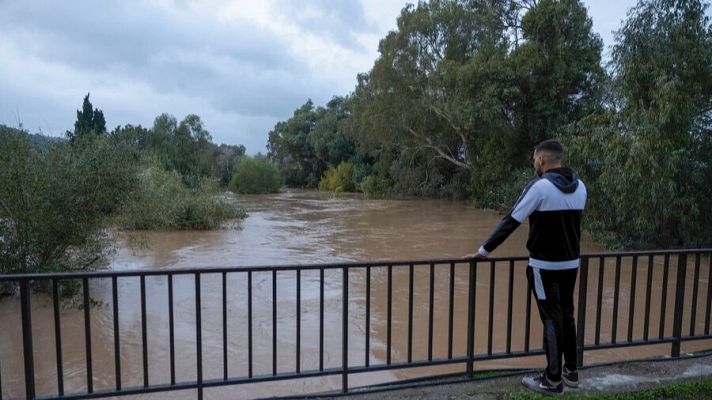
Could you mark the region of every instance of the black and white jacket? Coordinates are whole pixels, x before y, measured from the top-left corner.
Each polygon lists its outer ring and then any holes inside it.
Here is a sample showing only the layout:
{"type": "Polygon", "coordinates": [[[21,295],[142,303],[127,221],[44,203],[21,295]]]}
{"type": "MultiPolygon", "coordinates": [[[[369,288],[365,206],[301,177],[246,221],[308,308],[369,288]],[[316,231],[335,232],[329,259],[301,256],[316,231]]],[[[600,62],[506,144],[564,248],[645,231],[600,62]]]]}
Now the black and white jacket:
{"type": "Polygon", "coordinates": [[[531,180],[514,206],[502,220],[479,250],[480,254],[487,256],[509,236],[528,217],[530,226],[527,248],[530,253],[529,265],[538,268],[551,270],[577,268],[579,263],[581,229],[580,228],[581,218],[587,198],[586,188],[582,181],[568,168],[549,169],[542,177],[531,180]]]}

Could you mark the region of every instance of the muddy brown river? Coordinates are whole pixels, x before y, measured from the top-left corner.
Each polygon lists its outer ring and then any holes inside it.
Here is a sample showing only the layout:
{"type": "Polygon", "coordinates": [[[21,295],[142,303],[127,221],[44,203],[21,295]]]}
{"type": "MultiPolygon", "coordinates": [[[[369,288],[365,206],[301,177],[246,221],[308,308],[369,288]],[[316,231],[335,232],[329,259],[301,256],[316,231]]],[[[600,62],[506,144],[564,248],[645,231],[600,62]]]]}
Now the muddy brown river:
{"type": "MultiPolygon", "coordinates": [[[[321,192],[291,191],[273,195],[237,197],[250,213],[237,227],[210,231],[122,233],[108,268],[115,270],[218,267],[458,258],[475,250],[498,222],[502,215],[459,202],[428,200],[369,200],[353,194],[337,199],[321,192]]],[[[91,280],[91,332],[94,390],[114,389],[114,334],[111,279],[91,280]]],[[[139,277],[118,279],[122,387],[143,386],[142,332],[139,277]]],[[[146,277],[148,373],[150,384],[170,383],[168,288],[167,277],[146,277]]],[[[203,380],[223,378],[223,341],[222,278],[220,274],[201,275],[201,303],[203,380]]],[[[196,380],[195,282],[191,274],[173,277],[175,331],[176,382],[196,380]]],[[[24,383],[19,298],[13,297],[0,300],[0,372],[3,398],[24,397],[24,383]]],[[[247,273],[227,274],[228,376],[243,377],[248,375],[247,273]]],[[[271,272],[253,272],[252,281],[253,375],[272,375],[273,281],[271,272]]],[[[32,303],[35,379],[39,396],[57,393],[54,325],[51,298],[34,293],[32,303]]],[[[277,374],[296,371],[296,272],[277,272],[277,374]]],[[[64,388],[67,393],[86,390],[84,311],[70,304],[63,305],[61,315],[64,388]]],[[[300,370],[319,369],[319,271],[303,271],[300,276],[300,370]]],[[[325,377],[204,389],[206,398],[248,398],[317,392],[340,389],[341,375],[325,377]]],[[[324,294],[324,369],[341,367],[342,307],[342,270],[326,270],[324,294]]],[[[349,366],[363,366],[366,358],[366,271],[360,269],[349,272],[349,366]]],[[[371,271],[370,335],[368,360],[373,366],[386,361],[387,331],[387,267],[374,267],[371,271]]],[[[428,265],[415,265],[413,279],[413,360],[428,360],[430,270],[428,265]]],[[[409,271],[408,266],[393,267],[392,362],[407,361],[409,271]]],[[[434,267],[433,359],[448,357],[450,264],[434,267]]],[[[453,356],[466,355],[468,264],[461,263],[454,267],[453,356]]],[[[492,352],[505,352],[507,344],[509,266],[497,263],[495,275],[492,352]]],[[[478,266],[475,332],[475,353],[486,354],[488,346],[490,268],[488,264],[478,266]]],[[[511,350],[523,351],[526,308],[525,261],[514,265],[511,350]]],[[[463,364],[349,375],[350,387],[464,370],[463,364]]],[[[669,354],[669,344],[587,352],[586,363],[669,354]]],[[[611,340],[615,258],[605,261],[600,342],[611,340]]],[[[617,335],[620,341],[626,337],[630,298],[631,259],[623,259],[617,335]]],[[[586,330],[587,343],[593,343],[599,263],[593,259],[589,275],[586,330]]],[[[495,252],[494,256],[524,256],[528,227],[525,223],[495,252]]],[[[542,356],[476,363],[477,369],[543,366],[542,356]]],[[[648,257],[638,259],[635,316],[643,315],[648,257]]],[[[663,329],[666,336],[671,333],[676,259],[672,258],[668,280],[667,311],[663,329]]],[[[659,288],[652,296],[650,337],[657,336],[662,299],[659,288]]],[[[532,303],[530,348],[541,348],[541,325],[532,303]]],[[[135,398],[195,399],[195,390],[144,395],[135,398]]],[[[707,300],[708,258],[702,258],[698,298],[707,300]]],[[[662,257],[654,258],[653,287],[662,287],[662,257]]],[[[710,341],[699,341],[682,345],[685,352],[711,347],[710,341]]],[[[696,313],[696,329],[705,329],[704,300],[696,313]]],[[[582,252],[599,252],[605,250],[584,237],[582,252]]],[[[632,328],[635,339],[642,337],[644,326],[638,317],[632,328]]],[[[688,310],[682,326],[689,327],[692,313],[688,310]]],[[[687,273],[688,288],[694,279],[687,273]]]]}

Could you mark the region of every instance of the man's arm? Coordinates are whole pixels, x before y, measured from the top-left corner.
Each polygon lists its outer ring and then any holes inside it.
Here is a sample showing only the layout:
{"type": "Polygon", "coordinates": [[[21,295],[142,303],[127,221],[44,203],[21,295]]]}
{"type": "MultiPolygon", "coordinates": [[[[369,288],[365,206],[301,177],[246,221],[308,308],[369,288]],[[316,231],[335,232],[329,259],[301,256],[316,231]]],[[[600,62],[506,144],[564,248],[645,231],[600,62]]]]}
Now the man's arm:
{"type": "Polygon", "coordinates": [[[510,211],[499,223],[492,232],[490,236],[478,250],[477,253],[469,254],[464,258],[475,258],[480,259],[488,257],[500,244],[506,240],[513,231],[517,229],[526,218],[540,206],[541,200],[540,196],[534,185],[539,180],[535,180],[529,183],[518,200],[510,211]]]}
{"type": "Polygon", "coordinates": [[[478,253],[486,257],[508,238],[511,233],[518,228],[521,223],[508,214],[498,224],[493,231],[490,236],[478,250],[478,253]]]}

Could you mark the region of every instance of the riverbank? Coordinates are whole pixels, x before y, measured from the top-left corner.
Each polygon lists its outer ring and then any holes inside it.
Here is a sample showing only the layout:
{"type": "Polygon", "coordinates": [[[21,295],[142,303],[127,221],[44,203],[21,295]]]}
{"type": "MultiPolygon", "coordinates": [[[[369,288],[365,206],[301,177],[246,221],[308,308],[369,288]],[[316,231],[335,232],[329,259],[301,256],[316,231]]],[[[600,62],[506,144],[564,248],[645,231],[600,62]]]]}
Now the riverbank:
{"type": "MultiPolygon", "coordinates": [[[[588,367],[581,370],[581,381],[579,389],[566,389],[567,399],[615,399],[660,398],[675,399],[710,398],[704,396],[712,396],[712,351],[691,357],[678,359],[663,358],[609,365],[588,367]],[[698,385],[683,384],[697,381],[698,385]],[[616,396],[630,393],[630,397],[616,396]],[[672,392],[678,394],[669,397],[672,392]]],[[[419,387],[402,389],[394,388],[385,388],[377,392],[350,395],[338,398],[356,400],[397,399],[488,400],[522,400],[543,398],[523,389],[520,383],[523,376],[537,373],[537,371],[528,371],[500,377],[465,381],[452,379],[428,382],[419,387]]]]}

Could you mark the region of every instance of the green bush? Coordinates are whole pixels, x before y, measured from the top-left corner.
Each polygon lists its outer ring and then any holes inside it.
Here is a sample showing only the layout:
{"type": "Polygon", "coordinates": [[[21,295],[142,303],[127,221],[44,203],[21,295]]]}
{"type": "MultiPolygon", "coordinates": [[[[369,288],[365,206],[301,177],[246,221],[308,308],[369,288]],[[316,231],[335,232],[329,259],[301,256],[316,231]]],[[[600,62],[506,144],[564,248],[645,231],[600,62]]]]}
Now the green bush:
{"type": "Polygon", "coordinates": [[[369,198],[376,199],[381,199],[384,195],[384,191],[382,187],[374,176],[366,176],[359,185],[360,190],[369,198]]]}
{"type": "Polygon", "coordinates": [[[130,149],[111,143],[103,137],[77,138],[71,146],[67,141],[34,140],[24,132],[0,126],[0,273],[17,273],[83,270],[95,267],[111,249],[108,227],[109,218],[120,212],[133,194],[136,186],[135,159],[130,149]]]}
{"type": "Polygon", "coordinates": [[[342,192],[352,192],[356,191],[356,186],[353,179],[355,168],[353,164],[346,162],[342,162],[336,168],[332,167],[329,167],[319,182],[319,190],[325,191],[342,192]]]}
{"type": "Polygon", "coordinates": [[[243,156],[238,163],[229,185],[230,188],[233,192],[245,194],[251,194],[274,193],[278,192],[282,185],[282,182],[276,167],[266,160],[261,158],[255,157],[243,156]]]}
{"type": "Polygon", "coordinates": [[[139,174],[139,189],[118,221],[118,225],[123,229],[140,230],[191,230],[214,229],[220,226],[224,222],[231,219],[241,218],[245,216],[245,211],[232,199],[221,195],[217,182],[206,178],[200,181],[196,188],[189,188],[183,182],[182,176],[177,172],[164,170],[155,163],[145,167],[139,174]]]}

